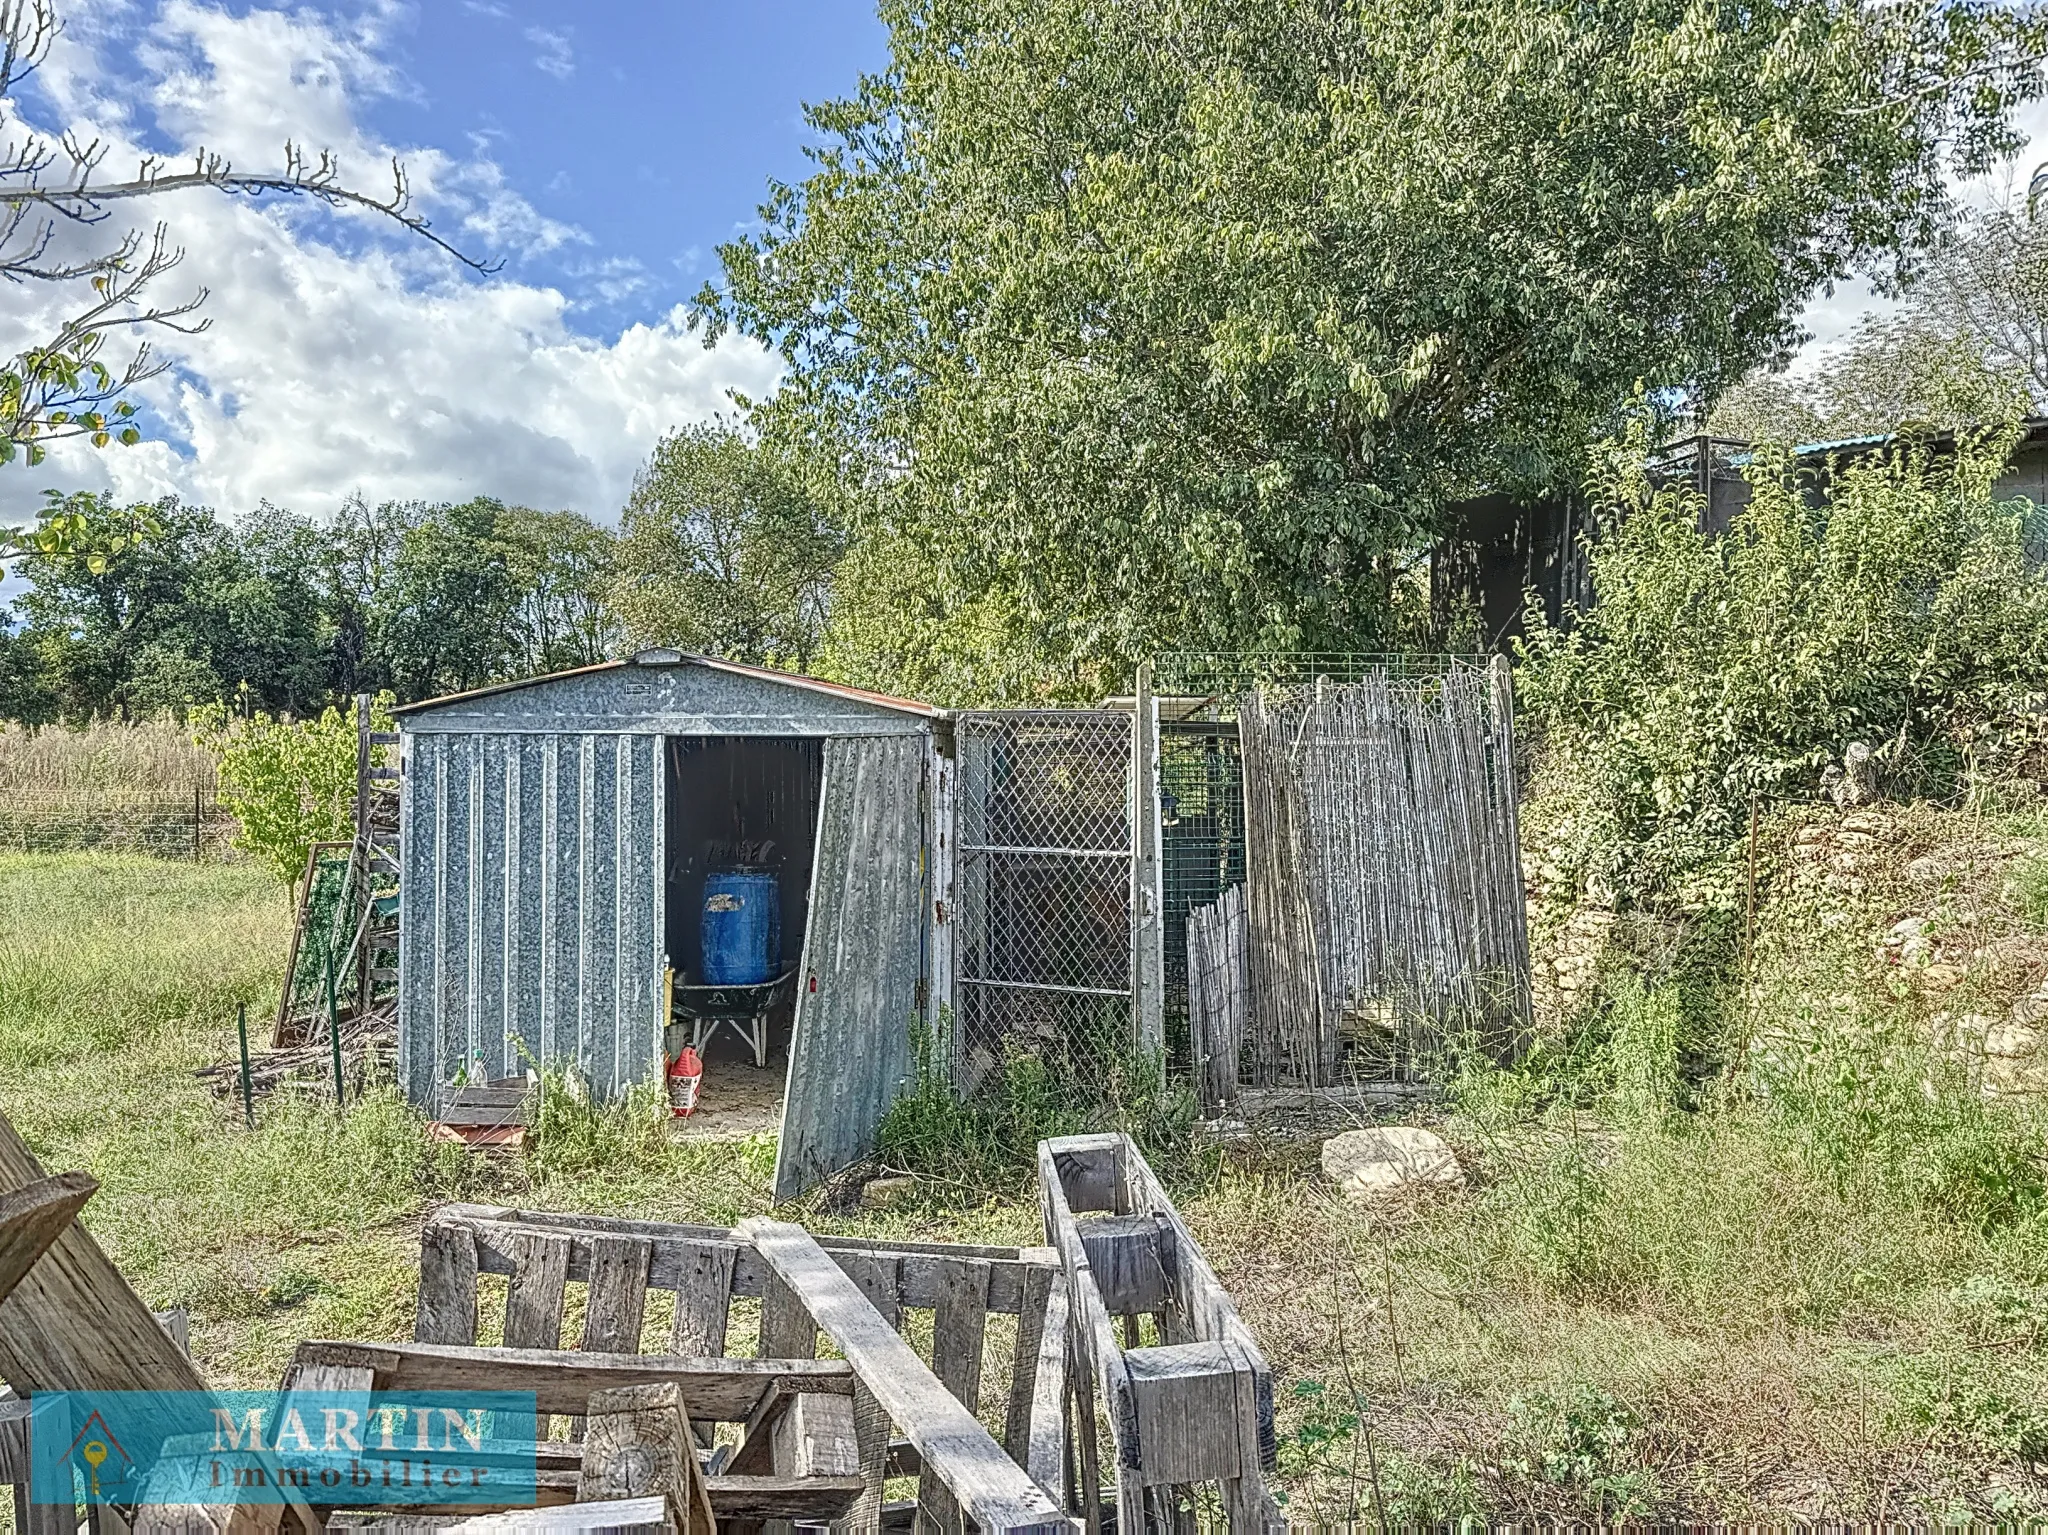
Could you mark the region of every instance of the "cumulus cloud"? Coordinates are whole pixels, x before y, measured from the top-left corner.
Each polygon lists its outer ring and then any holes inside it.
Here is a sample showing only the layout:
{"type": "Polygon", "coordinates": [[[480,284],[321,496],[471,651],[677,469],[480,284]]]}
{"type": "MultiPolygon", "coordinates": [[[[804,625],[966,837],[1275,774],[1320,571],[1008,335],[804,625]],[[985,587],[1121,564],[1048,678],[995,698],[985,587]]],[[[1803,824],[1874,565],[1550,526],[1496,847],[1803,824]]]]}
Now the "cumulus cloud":
{"type": "MultiPolygon", "coordinates": [[[[284,138],[337,151],[351,180],[379,190],[393,154],[404,158],[419,207],[464,248],[513,260],[502,274],[483,278],[369,215],[330,211],[305,199],[261,202],[194,192],[165,199],[147,215],[167,218],[188,256],[163,296],[207,288],[210,325],[201,335],[153,337],[175,368],[142,389],[155,437],[138,448],[100,452],[62,445],[39,472],[9,468],[0,510],[11,521],[31,513],[42,485],[90,486],[137,498],[173,493],[232,514],[267,500],[323,515],[356,490],[374,499],[450,499],[479,494],[614,517],[638,466],[660,433],[726,408],[728,389],[758,396],[773,389],[779,365],[769,352],[744,341],[706,350],[679,310],[647,319],[608,339],[579,333],[570,295],[517,278],[521,254],[588,244],[588,236],[537,211],[478,142],[462,153],[381,143],[363,125],[363,104],[410,88],[381,53],[388,12],[372,8],[345,22],[299,10],[230,14],[190,0],[127,8],[121,25],[72,30],[37,80],[44,128],[81,130],[112,142],[109,171],[141,152],[218,147],[249,168],[278,164],[284,138]]],[[[17,288],[0,311],[0,345],[30,339],[61,311],[61,295],[17,288]]],[[[600,297],[632,295],[643,281],[635,264],[592,255],[585,268],[600,297]]]]}

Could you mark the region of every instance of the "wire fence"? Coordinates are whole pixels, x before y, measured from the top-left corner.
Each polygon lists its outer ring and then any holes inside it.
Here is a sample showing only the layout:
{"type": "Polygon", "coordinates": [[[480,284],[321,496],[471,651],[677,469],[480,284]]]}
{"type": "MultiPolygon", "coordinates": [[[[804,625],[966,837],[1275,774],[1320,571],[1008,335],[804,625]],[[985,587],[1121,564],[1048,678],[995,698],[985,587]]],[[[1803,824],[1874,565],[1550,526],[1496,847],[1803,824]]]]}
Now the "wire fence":
{"type": "Polygon", "coordinates": [[[11,790],[0,794],[0,851],[26,852],[103,851],[187,861],[220,861],[239,856],[233,846],[238,824],[209,785],[195,785],[185,791],[112,789],[93,787],[47,790],[11,790]]]}
{"type": "Polygon", "coordinates": [[[962,1091],[972,1092],[1010,1051],[1047,1054],[1099,1048],[1106,1035],[1128,1039],[1131,1013],[1131,723],[1129,715],[1089,711],[1003,711],[964,716],[957,725],[956,846],[957,969],[956,1068],[962,1091]]]}

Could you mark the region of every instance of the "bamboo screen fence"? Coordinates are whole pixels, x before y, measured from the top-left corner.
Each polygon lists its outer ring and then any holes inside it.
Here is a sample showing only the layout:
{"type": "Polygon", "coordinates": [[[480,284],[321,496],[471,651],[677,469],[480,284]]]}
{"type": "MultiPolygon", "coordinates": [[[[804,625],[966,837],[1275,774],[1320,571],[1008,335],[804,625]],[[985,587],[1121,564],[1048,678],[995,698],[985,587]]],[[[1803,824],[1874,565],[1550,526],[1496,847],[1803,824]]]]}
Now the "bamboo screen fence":
{"type": "Polygon", "coordinates": [[[1356,666],[1347,674],[1250,680],[1233,699],[1242,762],[1244,890],[1185,915],[1189,1050],[1208,1101],[1225,1098],[1236,1081],[1310,1086],[1421,1075],[1447,1038],[1474,1038],[1497,1057],[1515,1052],[1529,1023],[1529,956],[1517,837],[1511,694],[1505,665],[1460,659],[1428,666],[1356,666]]]}

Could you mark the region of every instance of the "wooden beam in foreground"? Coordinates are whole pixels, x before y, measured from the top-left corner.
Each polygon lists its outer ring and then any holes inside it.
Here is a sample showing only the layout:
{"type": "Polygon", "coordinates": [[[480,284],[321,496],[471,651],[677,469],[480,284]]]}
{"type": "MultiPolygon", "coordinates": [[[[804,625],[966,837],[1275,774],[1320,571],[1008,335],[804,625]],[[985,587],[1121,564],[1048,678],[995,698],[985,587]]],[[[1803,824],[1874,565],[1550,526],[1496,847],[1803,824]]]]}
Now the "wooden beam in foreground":
{"type": "MultiPolygon", "coordinates": [[[[197,1368],[166,1334],[151,1311],[88,1232],[74,1220],[68,1218],[0,1302],[0,1378],[22,1395],[41,1390],[205,1390],[197,1368]]],[[[0,1195],[23,1193],[49,1177],[4,1115],[0,1113],[0,1195]]]]}
{"type": "Polygon", "coordinates": [[[754,1217],[736,1229],[780,1279],[800,1297],[819,1328],[833,1340],[860,1381],[921,1456],[925,1469],[937,1476],[981,1535],[1064,1535],[1075,1526],[987,1432],[971,1412],[945,1388],[857,1286],[800,1226],[754,1217]]]}
{"type": "Polygon", "coordinates": [[[370,1368],[379,1392],[454,1391],[534,1392],[539,1413],[582,1414],[592,1393],[623,1386],[673,1383],[681,1388],[683,1407],[693,1421],[746,1422],[764,1393],[779,1386],[793,1392],[851,1393],[854,1372],[841,1360],[702,1359],[595,1352],[418,1344],[364,1344],[316,1340],[299,1344],[294,1363],[370,1368]]]}

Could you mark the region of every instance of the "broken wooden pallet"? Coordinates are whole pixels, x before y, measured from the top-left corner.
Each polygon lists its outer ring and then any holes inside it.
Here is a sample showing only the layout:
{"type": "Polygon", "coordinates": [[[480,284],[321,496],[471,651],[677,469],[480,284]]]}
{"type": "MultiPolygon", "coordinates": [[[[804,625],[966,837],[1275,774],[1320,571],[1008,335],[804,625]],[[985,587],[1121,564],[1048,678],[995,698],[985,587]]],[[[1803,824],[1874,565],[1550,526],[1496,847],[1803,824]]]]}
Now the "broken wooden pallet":
{"type": "Polygon", "coordinates": [[[1069,1306],[1066,1332],[1076,1420],[1066,1429],[1071,1459],[1080,1469],[1078,1496],[1090,1535],[1104,1525],[1097,1432],[1105,1429],[1113,1454],[1110,1472],[1117,1529],[1122,1532],[1186,1527],[1194,1484],[1218,1482],[1231,1530],[1284,1529],[1285,1524],[1263,1481],[1276,1462],[1271,1375],[1263,1354],[1158,1180],[1128,1136],[1096,1135],[1047,1140],[1039,1145],[1040,1198],[1047,1236],[1060,1255],[1069,1306]],[[1138,1347],[1139,1318],[1151,1317],[1158,1342],[1138,1347]]]}

